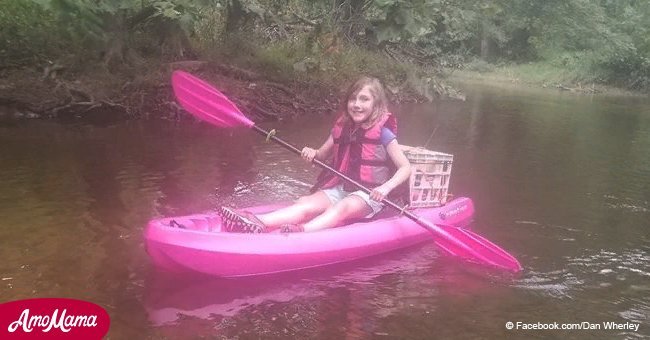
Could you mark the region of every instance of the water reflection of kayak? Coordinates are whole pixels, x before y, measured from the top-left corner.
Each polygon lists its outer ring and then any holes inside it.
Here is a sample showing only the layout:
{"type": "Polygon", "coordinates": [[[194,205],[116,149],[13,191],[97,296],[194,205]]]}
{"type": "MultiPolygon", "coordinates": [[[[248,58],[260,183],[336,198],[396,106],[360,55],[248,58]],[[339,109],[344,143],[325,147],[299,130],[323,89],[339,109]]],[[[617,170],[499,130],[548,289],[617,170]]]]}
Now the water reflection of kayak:
{"type": "Polygon", "coordinates": [[[230,317],[249,307],[271,302],[287,302],[299,296],[306,297],[316,297],[324,293],[315,286],[302,283],[299,278],[295,279],[289,278],[284,274],[276,278],[271,276],[261,280],[250,278],[218,278],[199,275],[170,275],[165,273],[157,272],[146,282],[145,305],[149,320],[154,325],[159,326],[174,323],[185,317],[192,317],[204,320],[209,320],[215,317],[230,317]]]}
{"type": "MultiPolygon", "coordinates": [[[[329,292],[338,288],[359,285],[364,287],[364,292],[370,284],[385,275],[424,273],[428,272],[431,264],[439,257],[434,251],[418,251],[418,247],[398,250],[389,253],[332,266],[268,275],[262,279],[258,277],[224,278],[213,277],[195,273],[186,273],[181,275],[157,270],[150,272],[145,281],[144,305],[151,325],[158,326],[175,324],[189,317],[198,320],[212,320],[224,317],[232,317],[251,308],[259,311],[260,306],[294,302],[298,299],[320,299],[329,292]]],[[[425,274],[424,281],[434,281],[430,277],[425,274]]],[[[438,267],[435,272],[445,272],[438,267]]]]}
{"type": "MultiPolygon", "coordinates": [[[[214,214],[201,214],[178,217],[157,219],[150,221],[145,231],[146,249],[156,266],[172,271],[195,272],[222,277],[247,276],[276,273],[340,263],[371,256],[411,246],[431,239],[429,232],[406,217],[400,215],[369,221],[353,223],[343,227],[326,229],[318,232],[304,233],[276,233],[250,234],[222,232],[220,218],[214,214]]],[[[416,209],[415,213],[425,219],[434,223],[456,226],[466,226],[472,218],[474,211],[473,202],[468,198],[458,198],[441,207],[416,209]]],[[[266,206],[247,209],[253,212],[271,211],[279,206],[266,206]]]]}
{"type": "Polygon", "coordinates": [[[263,277],[221,278],[192,273],[181,274],[155,270],[150,272],[145,281],[143,302],[149,322],[156,327],[185,325],[193,330],[200,323],[211,329],[224,318],[255,317],[277,317],[281,306],[303,306],[299,308],[325,304],[337,315],[342,310],[350,310],[348,304],[364,305],[371,304],[374,311],[371,315],[364,315],[364,320],[401,313],[405,309],[435,310],[437,301],[447,296],[466,297],[475,294],[484,295],[501,288],[493,283],[499,280],[482,266],[464,264],[458,267],[457,262],[440,255],[430,245],[421,245],[337,265],[269,275],[263,277]],[[345,300],[359,294],[363,295],[364,302],[345,300]]]}

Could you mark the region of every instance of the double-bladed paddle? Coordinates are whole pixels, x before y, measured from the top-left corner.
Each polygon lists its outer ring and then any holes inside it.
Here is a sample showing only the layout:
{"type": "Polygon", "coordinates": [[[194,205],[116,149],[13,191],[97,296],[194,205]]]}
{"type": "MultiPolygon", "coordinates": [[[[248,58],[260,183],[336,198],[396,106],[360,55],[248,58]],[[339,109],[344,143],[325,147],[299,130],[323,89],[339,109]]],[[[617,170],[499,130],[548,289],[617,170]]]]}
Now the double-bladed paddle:
{"type": "MultiPolygon", "coordinates": [[[[172,76],[172,83],[175,95],[183,108],[195,116],[214,125],[221,127],[235,127],[242,126],[250,128],[297,154],[301,154],[301,150],[259,127],[242,113],[226,96],[209,84],[188,73],[181,71],[175,71],[172,76]]],[[[436,244],[448,254],[462,258],[469,261],[493,266],[515,272],[519,272],[522,268],[516,259],[498,246],[474,232],[461,228],[444,225],[437,225],[427,221],[387,199],[382,199],[383,203],[399,211],[419,225],[430,231],[436,244]]],[[[371,190],[319,160],[314,159],[313,163],[320,167],[328,170],[367,193],[371,193],[371,190]]]]}

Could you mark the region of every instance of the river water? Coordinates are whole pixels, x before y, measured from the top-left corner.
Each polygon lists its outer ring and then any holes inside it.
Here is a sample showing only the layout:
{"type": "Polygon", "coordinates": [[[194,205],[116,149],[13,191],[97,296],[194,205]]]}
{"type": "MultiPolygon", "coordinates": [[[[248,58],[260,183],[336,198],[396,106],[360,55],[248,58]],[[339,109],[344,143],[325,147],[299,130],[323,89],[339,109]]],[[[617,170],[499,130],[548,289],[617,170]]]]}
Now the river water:
{"type": "MultiPolygon", "coordinates": [[[[640,338],[650,336],[650,102],[647,98],[580,95],[500,86],[464,85],[468,101],[441,101],[426,105],[403,105],[396,111],[400,121],[400,143],[451,153],[455,156],[450,190],[457,196],[471,196],[477,209],[472,229],[511,252],[525,268],[521,275],[508,275],[442,258],[431,243],[349,264],[279,276],[231,280],[161,273],[152,266],[143,247],[142,231],[148,219],[216,210],[222,204],[242,206],[292,199],[306,192],[319,171],[286,151],[246,130],[220,130],[204,123],[149,120],[97,124],[32,121],[0,126],[0,302],[35,297],[70,297],[91,301],[104,307],[111,315],[110,339],[163,338],[303,338],[336,339],[525,338],[640,338]],[[573,328],[591,326],[591,330],[525,330],[520,327],[555,323],[573,328]],[[606,322],[641,326],[636,330],[607,330],[606,322]],[[506,322],[520,323],[519,329],[507,330],[506,322]]],[[[307,117],[288,122],[261,124],[266,128],[277,128],[278,135],[295,144],[318,146],[326,137],[332,117],[307,117]]]]}

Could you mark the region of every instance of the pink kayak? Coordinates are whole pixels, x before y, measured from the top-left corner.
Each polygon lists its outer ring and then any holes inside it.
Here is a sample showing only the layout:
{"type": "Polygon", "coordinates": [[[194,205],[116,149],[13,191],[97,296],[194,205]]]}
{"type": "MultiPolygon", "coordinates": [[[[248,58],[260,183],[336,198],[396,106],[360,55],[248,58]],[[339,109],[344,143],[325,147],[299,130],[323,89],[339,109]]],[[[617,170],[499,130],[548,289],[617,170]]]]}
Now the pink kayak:
{"type": "MultiPolygon", "coordinates": [[[[272,233],[252,234],[224,232],[221,228],[221,218],[213,213],[150,220],[145,231],[146,249],[156,266],[171,271],[191,271],[221,277],[231,277],[261,275],[304,269],[350,261],[383,253],[432,240],[431,233],[405,216],[398,215],[391,217],[353,223],[341,227],[306,233],[272,233]]],[[[416,209],[412,212],[433,223],[461,227],[468,225],[474,215],[474,205],[470,198],[457,198],[441,207],[416,209]]],[[[246,209],[255,213],[276,210],[280,205],[258,207],[246,209]]]]}

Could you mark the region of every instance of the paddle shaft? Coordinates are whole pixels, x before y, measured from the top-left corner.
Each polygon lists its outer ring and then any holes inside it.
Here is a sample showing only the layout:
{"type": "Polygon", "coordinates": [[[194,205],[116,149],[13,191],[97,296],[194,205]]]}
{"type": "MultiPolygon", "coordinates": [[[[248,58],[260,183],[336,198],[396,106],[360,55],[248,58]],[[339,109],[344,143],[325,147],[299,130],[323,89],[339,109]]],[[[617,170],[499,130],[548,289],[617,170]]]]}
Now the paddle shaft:
{"type": "MultiPolygon", "coordinates": [[[[226,127],[245,126],[251,128],[266,137],[267,141],[270,139],[297,154],[302,154],[301,150],[275,136],[273,131],[269,132],[256,126],[254,122],[244,116],[238,108],[223,94],[209,84],[185,72],[176,70],[172,77],[172,83],[176,97],[184,108],[197,117],[219,127],[226,127]]],[[[447,225],[437,225],[419,217],[394,203],[384,198],[382,202],[399,211],[413,221],[433,234],[434,240],[439,247],[449,254],[514,271],[520,271],[522,266],[508,253],[484,238],[467,230],[447,225]]],[[[318,160],[312,160],[316,165],[333,173],[367,193],[371,193],[370,189],[366,188],[359,183],[318,160]]]]}
{"type": "MultiPolygon", "coordinates": [[[[332,172],[341,178],[357,187],[370,195],[371,190],[353,179],[317,159],[313,159],[312,163],[313,163],[322,168],[332,172]]],[[[272,133],[261,128],[256,125],[251,126],[254,130],[267,138],[272,140],[289,150],[299,155],[303,154],[301,150],[281,139],[277,137],[272,133]]],[[[382,201],[382,202],[399,211],[415,222],[428,229],[432,228],[431,227],[422,223],[419,217],[406,210],[405,207],[401,207],[395,203],[385,198],[382,201]]]]}

